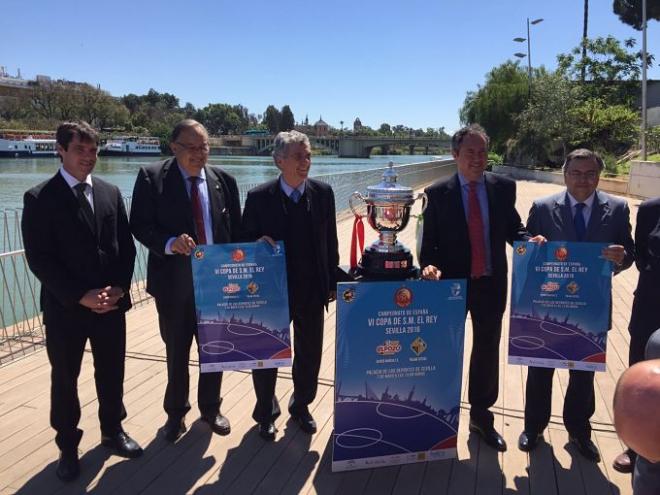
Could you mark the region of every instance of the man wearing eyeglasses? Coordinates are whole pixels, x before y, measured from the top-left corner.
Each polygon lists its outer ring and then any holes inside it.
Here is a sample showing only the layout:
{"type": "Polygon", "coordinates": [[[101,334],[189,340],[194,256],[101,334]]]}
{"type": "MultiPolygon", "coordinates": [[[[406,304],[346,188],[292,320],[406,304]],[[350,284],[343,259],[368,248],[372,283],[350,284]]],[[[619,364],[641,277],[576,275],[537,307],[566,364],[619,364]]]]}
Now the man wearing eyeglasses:
{"type": "MultiPolygon", "coordinates": [[[[188,429],[183,419],[191,407],[189,403],[189,355],[193,337],[197,338],[197,329],[191,266],[189,257],[196,245],[237,242],[240,225],[240,201],[235,179],[217,167],[207,164],[209,153],[208,133],[202,124],[189,118],[175,125],[169,144],[175,157],[140,168],[135,184],[130,219],[131,228],[135,238],[149,249],[147,281],[147,292],[154,296],[159,318],[160,331],[166,347],[168,379],[163,405],[168,417],[163,433],[167,441],[174,442],[188,429]]],[[[200,374],[198,381],[198,405],[202,418],[216,434],[227,435],[230,431],[230,422],[220,413],[222,372],[200,374]]]]}
{"type": "MultiPolygon", "coordinates": [[[[531,234],[542,234],[549,241],[600,242],[610,244],[602,252],[603,257],[612,262],[615,275],[633,264],[634,249],[628,207],[625,201],[597,190],[600,174],[604,166],[602,158],[596,153],[586,149],[577,149],[568,155],[563,167],[566,190],[554,195],[536,200],[532,205],[528,219],[527,228],[531,234]]],[[[570,369],[568,387],[566,391],[563,412],[563,419],[571,442],[584,457],[594,462],[599,462],[600,454],[591,439],[591,426],[589,420],[595,411],[594,382],[594,372],[570,369]]],[[[535,448],[543,431],[548,425],[551,413],[551,392],[554,369],[529,366],[528,371],[525,407],[525,425],[519,439],[519,449],[529,452],[535,448]]]]}

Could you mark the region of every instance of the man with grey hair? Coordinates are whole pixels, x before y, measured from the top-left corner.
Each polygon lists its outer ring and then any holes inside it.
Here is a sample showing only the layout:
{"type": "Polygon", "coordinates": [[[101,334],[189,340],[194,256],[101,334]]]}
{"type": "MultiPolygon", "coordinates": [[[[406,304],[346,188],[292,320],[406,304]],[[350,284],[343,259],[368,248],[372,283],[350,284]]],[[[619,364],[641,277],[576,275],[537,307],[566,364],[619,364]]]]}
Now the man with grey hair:
{"type": "MultiPolygon", "coordinates": [[[[597,190],[600,174],[604,163],[597,153],[586,149],[578,149],[568,154],[563,167],[566,190],[534,201],[528,217],[527,228],[531,234],[542,234],[550,241],[596,242],[609,244],[602,252],[602,257],[610,261],[616,274],[630,267],[633,261],[634,249],[627,202],[597,190]]],[[[570,370],[563,411],[563,419],[571,442],[584,457],[595,462],[600,462],[600,454],[591,439],[591,426],[589,421],[595,410],[594,384],[594,372],[579,370],[570,370]]],[[[528,370],[525,406],[525,425],[518,442],[519,448],[524,451],[530,451],[535,448],[550,419],[551,409],[552,384],[554,369],[530,366],[528,370]]]]}
{"type": "MultiPolygon", "coordinates": [[[[149,249],[147,276],[147,292],[154,296],[158,313],[160,331],[166,347],[168,379],[163,405],[168,417],[163,433],[166,441],[175,442],[187,429],[184,418],[191,407],[189,401],[189,356],[192,340],[198,336],[190,255],[197,245],[236,242],[240,226],[240,203],[237,185],[234,178],[219,168],[208,164],[209,148],[208,134],[203,125],[190,118],[177,123],[172,133],[169,145],[175,157],[140,168],[134,188],[130,224],[135,238],[149,249]]],[[[230,422],[220,413],[222,372],[199,374],[197,396],[202,421],[206,422],[214,433],[221,435],[230,434],[230,422]]]]}
{"type": "MultiPolygon", "coordinates": [[[[281,173],[279,177],[249,191],[244,208],[241,239],[245,241],[264,240],[273,244],[275,240],[284,242],[286,256],[290,320],[293,324],[295,354],[292,369],[294,388],[288,407],[292,419],[307,433],[316,433],[316,424],[308,408],[316,396],[318,376],[321,364],[324,311],[336,295],[336,272],[339,261],[334,195],[330,185],[307,177],[311,164],[311,149],[308,137],[298,131],[279,132],[274,141],[273,159],[281,173]]],[[[259,436],[268,441],[274,440],[276,429],[273,421],[281,414],[275,391],[277,368],[253,370],[253,379],[257,402],[252,416],[259,425],[259,436]]]]}
{"type": "MultiPolygon", "coordinates": [[[[498,392],[499,350],[502,317],[506,306],[507,288],[507,264],[505,246],[517,240],[527,240],[532,238],[525,229],[515,208],[516,183],[507,178],[486,172],[488,137],[483,128],[474,124],[457,131],[452,138],[452,152],[457,164],[457,175],[427,187],[428,206],[424,214],[424,224],[420,260],[422,275],[425,279],[454,278],[467,278],[467,310],[471,315],[473,335],[469,374],[470,431],[479,435],[489,446],[501,452],[507,449],[506,442],[494,427],[494,415],[489,409],[497,401],[498,392]]],[[[543,243],[543,236],[538,236],[534,241],[543,243]]]]}

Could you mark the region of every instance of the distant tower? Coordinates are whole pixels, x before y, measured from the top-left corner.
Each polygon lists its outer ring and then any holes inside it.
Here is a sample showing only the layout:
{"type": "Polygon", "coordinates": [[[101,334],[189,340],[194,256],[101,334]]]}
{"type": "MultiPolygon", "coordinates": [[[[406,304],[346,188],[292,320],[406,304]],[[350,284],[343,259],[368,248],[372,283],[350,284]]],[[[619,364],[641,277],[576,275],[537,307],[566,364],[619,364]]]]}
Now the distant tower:
{"type": "Polygon", "coordinates": [[[360,117],[357,117],[354,122],[353,125],[353,130],[354,132],[358,132],[361,130],[362,126],[362,124],[359,118],[360,117]]]}
{"type": "Polygon", "coordinates": [[[327,135],[329,127],[327,123],[323,120],[321,115],[319,119],[314,125],[315,135],[318,137],[327,135]]]}
{"type": "Polygon", "coordinates": [[[309,122],[308,115],[306,114],[304,122],[304,125],[307,126],[309,125],[309,122]]]}

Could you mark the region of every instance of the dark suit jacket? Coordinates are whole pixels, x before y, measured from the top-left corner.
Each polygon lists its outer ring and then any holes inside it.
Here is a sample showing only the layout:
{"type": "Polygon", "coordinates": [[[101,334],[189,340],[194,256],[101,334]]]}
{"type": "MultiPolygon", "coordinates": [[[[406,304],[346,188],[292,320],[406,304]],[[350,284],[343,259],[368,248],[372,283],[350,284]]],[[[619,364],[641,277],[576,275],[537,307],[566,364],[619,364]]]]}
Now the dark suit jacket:
{"type": "MultiPolygon", "coordinates": [[[[184,180],[174,157],[141,168],[135,184],[130,215],[130,225],[135,238],[149,249],[147,276],[147,292],[162,302],[171,302],[182,301],[192,296],[193,291],[191,262],[187,256],[165,254],[165,246],[169,239],[186,233],[195,238],[195,231],[191,203],[184,180]]],[[[205,171],[210,201],[214,243],[237,242],[240,225],[240,202],[237,185],[234,178],[217,167],[206,165],[205,171]]]]}
{"type": "MultiPolygon", "coordinates": [[[[420,262],[421,266],[433,265],[442,271],[442,279],[464,278],[469,279],[471,271],[471,258],[469,234],[458,173],[448,179],[429,186],[425,191],[428,196],[428,206],[424,214],[424,222],[420,262]]],[[[497,301],[493,301],[495,309],[504,311],[506,300],[507,272],[506,243],[512,244],[516,240],[525,240],[530,237],[521,222],[520,216],[515,208],[516,192],[516,183],[510,179],[485,171],[485,184],[488,200],[492,274],[494,282],[502,288],[496,292],[500,295],[497,301]]]]}
{"type": "Polygon", "coordinates": [[[120,310],[125,311],[131,307],[130,288],[135,256],[135,247],[129,228],[122,197],[117,187],[95,177],[92,180],[96,234],[92,232],[85,220],[77,199],[59,171],[54,177],[26,192],[24,196],[24,207],[21,224],[26,257],[31,270],[41,282],[41,307],[46,325],[58,318],[77,318],[91,315],[91,311],[77,303],[88,290],[110,286],[120,286],[126,294],[118,303],[120,310]]]}
{"type": "MultiPolygon", "coordinates": [[[[601,191],[596,191],[593,206],[584,241],[589,242],[601,242],[623,245],[626,251],[625,257],[621,266],[615,268],[615,273],[625,269],[632,265],[634,258],[634,243],[631,236],[630,213],[626,202],[601,191]]],[[[527,225],[529,232],[534,235],[540,234],[546,237],[548,241],[577,241],[574,225],[573,216],[567,192],[562,192],[535,200],[530,210],[527,225]]]]}
{"type": "MultiPolygon", "coordinates": [[[[339,262],[338,245],[336,225],[334,195],[330,186],[322,182],[308,178],[306,182],[305,191],[312,218],[313,230],[313,239],[317,264],[317,274],[310,274],[315,282],[323,301],[327,304],[329,292],[336,290],[336,273],[339,262]]],[[[243,214],[241,238],[247,242],[254,241],[264,235],[268,235],[275,240],[284,240],[287,219],[280,186],[279,178],[256,187],[248,192],[243,214]]]]}
{"type": "Polygon", "coordinates": [[[635,259],[639,274],[638,284],[635,293],[635,301],[631,318],[630,327],[632,331],[645,329],[652,330],[660,326],[660,316],[657,306],[660,301],[660,197],[645,201],[639,206],[635,234],[636,254],[635,259]]]}

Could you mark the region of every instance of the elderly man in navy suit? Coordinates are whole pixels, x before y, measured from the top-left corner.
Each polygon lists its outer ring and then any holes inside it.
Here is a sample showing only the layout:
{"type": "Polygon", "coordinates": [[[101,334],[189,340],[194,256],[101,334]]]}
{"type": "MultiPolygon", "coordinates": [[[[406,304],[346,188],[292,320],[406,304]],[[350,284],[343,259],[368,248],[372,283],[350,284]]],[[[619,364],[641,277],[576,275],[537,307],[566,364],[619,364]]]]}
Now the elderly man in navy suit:
{"type": "MultiPolygon", "coordinates": [[[[218,167],[207,164],[210,149],[207,132],[203,125],[190,118],[178,123],[172,131],[170,147],[175,157],[140,168],[135,184],[130,219],[132,231],[137,240],[149,249],[147,276],[147,291],[154,296],[159,318],[160,331],[166,347],[168,379],[164,401],[164,408],[168,417],[164,430],[165,440],[175,442],[187,429],[184,419],[191,407],[189,401],[189,356],[193,338],[197,338],[197,326],[190,255],[197,245],[237,242],[240,225],[240,204],[236,180],[218,167]]],[[[226,435],[230,433],[230,422],[220,411],[221,372],[199,374],[197,396],[201,418],[215,434],[226,435]]]]}
{"type": "MultiPolygon", "coordinates": [[[[586,149],[577,149],[568,155],[563,167],[566,190],[554,195],[536,200],[532,205],[526,227],[532,234],[542,234],[550,241],[600,242],[610,244],[603,251],[602,256],[612,262],[615,275],[633,264],[634,250],[627,202],[597,190],[600,174],[605,165],[598,154],[586,149]]],[[[570,440],[584,457],[597,463],[600,459],[599,451],[591,440],[591,426],[589,420],[595,410],[595,403],[593,383],[595,373],[581,370],[569,370],[569,382],[564,402],[563,417],[570,440]]],[[[526,386],[525,427],[519,438],[519,448],[524,451],[530,451],[535,448],[542,433],[548,424],[551,413],[551,391],[554,369],[529,366],[526,386]]]]}

